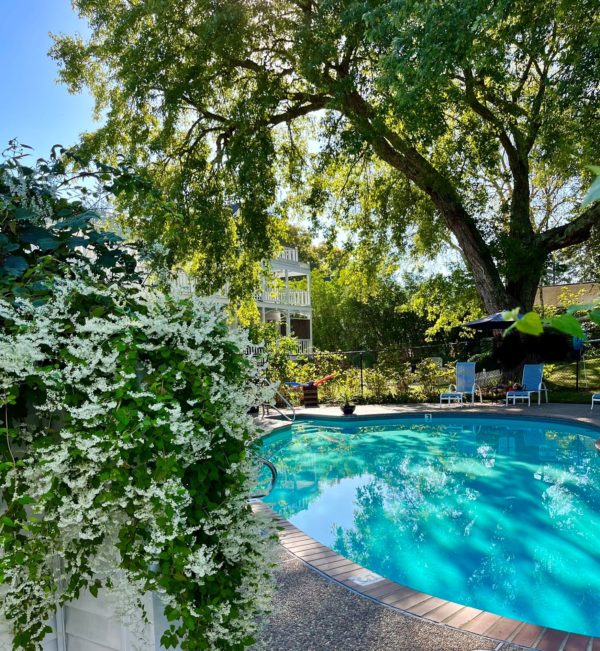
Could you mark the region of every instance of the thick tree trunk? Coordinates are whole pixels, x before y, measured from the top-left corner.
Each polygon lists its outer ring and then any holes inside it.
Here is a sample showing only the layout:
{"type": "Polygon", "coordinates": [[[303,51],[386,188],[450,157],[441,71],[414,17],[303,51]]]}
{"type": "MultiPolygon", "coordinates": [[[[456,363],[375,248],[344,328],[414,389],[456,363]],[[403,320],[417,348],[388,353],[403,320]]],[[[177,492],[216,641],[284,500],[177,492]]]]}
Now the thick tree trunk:
{"type": "Polygon", "coordinates": [[[471,217],[455,205],[448,205],[443,198],[432,192],[431,197],[440,211],[448,227],[455,236],[473,276],[476,288],[488,313],[492,313],[511,308],[517,305],[506,290],[496,267],[488,246],[480,235],[471,217]]]}
{"type": "Polygon", "coordinates": [[[525,312],[533,309],[536,293],[539,287],[540,281],[547,255],[541,255],[535,259],[530,256],[520,264],[517,261],[512,268],[507,269],[507,275],[506,288],[512,304],[519,307],[525,312]]]}

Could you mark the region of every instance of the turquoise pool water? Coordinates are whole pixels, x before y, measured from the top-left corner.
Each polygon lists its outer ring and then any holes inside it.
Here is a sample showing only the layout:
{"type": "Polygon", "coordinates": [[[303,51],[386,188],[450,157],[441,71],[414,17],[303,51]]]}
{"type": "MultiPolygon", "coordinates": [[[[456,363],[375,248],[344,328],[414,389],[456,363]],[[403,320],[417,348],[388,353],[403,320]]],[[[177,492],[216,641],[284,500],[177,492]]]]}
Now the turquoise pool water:
{"type": "Polygon", "coordinates": [[[450,418],[434,416],[430,422],[421,418],[374,420],[304,420],[263,440],[262,455],[274,462],[279,474],[277,484],[265,501],[304,532],[348,558],[385,577],[429,594],[530,623],[600,637],[600,456],[593,447],[598,431],[563,423],[525,419],[450,418]]]}

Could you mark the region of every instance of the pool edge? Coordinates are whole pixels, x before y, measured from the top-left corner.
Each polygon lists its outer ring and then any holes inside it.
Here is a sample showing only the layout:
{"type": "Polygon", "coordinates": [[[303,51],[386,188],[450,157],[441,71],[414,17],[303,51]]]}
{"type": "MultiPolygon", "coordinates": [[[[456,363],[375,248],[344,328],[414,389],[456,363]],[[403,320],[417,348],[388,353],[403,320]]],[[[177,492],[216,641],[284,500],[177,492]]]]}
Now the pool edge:
{"type": "Polygon", "coordinates": [[[361,414],[356,414],[349,416],[315,413],[313,411],[297,413],[294,421],[283,421],[276,418],[260,418],[256,420],[258,428],[261,431],[256,440],[260,440],[271,435],[292,427],[294,423],[313,420],[322,421],[333,421],[346,420],[350,423],[355,422],[387,419],[394,420],[408,420],[423,417],[430,414],[443,418],[457,419],[470,416],[483,419],[518,419],[540,421],[561,424],[572,423],[595,433],[600,441],[600,423],[582,420],[581,416],[571,415],[558,415],[553,413],[549,415],[524,413],[510,410],[507,414],[500,406],[499,411],[490,411],[476,407],[467,407],[466,409],[454,410],[444,410],[421,408],[407,412],[388,412],[361,414]]]}
{"type": "Polygon", "coordinates": [[[279,530],[277,534],[281,546],[311,570],[361,597],[410,617],[414,617],[438,626],[476,635],[501,643],[509,643],[525,649],[534,649],[542,651],[600,651],[600,638],[548,628],[513,619],[425,594],[393,581],[380,577],[372,583],[362,586],[356,582],[354,578],[375,575],[372,571],[346,558],[309,536],[277,513],[260,499],[252,500],[252,510],[271,517],[279,530]]]}
{"type": "MultiPolygon", "coordinates": [[[[312,538],[275,512],[270,506],[258,499],[253,501],[252,509],[268,514],[282,530],[278,534],[280,545],[313,571],[362,597],[410,617],[416,617],[431,624],[481,636],[499,643],[507,643],[526,649],[534,649],[542,651],[600,651],[600,638],[548,628],[513,619],[446,600],[417,591],[382,577],[373,583],[363,586],[356,583],[353,578],[375,573],[353,562],[312,538]]],[[[549,415],[515,413],[483,413],[478,409],[472,408],[456,412],[434,410],[442,417],[463,417],[467,415],[483,418],[516,418],[564,423],[572,423],[600,434],[600,427],[595,423],[583,422],[578,416],[553,414],[549,415]]],[[[384,419],[415,419],[433,411],[425,407],[408,413],[386,413],[364,414],[348,417],[349,421],[384,419]]],[[[338,420],[344,417],[327,414],[299,413],[296,420],[338,420]]],[[[285,422],[270,428],[261,438],[290,427],[293,423],[285,422]]]]}

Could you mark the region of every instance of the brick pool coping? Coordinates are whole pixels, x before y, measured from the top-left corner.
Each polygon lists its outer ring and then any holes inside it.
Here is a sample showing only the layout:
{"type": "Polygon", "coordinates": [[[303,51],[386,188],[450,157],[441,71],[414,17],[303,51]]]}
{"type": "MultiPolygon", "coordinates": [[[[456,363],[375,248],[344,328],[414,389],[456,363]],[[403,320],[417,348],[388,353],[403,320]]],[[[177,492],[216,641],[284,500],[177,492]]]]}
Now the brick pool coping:
{"type": "MultiPolygon", "coordinates": [[[[526,648],[544,651],[600,651],[600,638],[582,635],[531,624],[446,600],[414,590],[408,587],[389,580],[353,562],[312,538],[283,518],[260,500],[253,501],[253,510],[269,515],[274,521],[278,529],[279,542],[286,550],[318,573],[364,597],[409,616],[461,631],[479,635],[501,642],[506,642],[526,648]]],[[[585,419],[570,414],[559,417],[580,424],[596,425],[595,418],[585,419]]],[[[374,409],[363,416],[390,416],[393,412],[374,409]]],[[[317,415],[314,410],[305,410],[302,415],[309,417],[317,415]]],[[[424,413],[423,404],[418,412],[411,410],[411,414],[424,413]]],[[[502,410],[504,415],[515,414],[511,408],[510,412],[502,410]]],[[[322,411],[319,415],[332,417],[322,411]]],[[[287,428],[289,423],[281,425],[287,428]]],[[[546,413],[551,417],[557,415],[546,413]]],[[[473,414],[475,410],[468,410],[473,414]]]]}

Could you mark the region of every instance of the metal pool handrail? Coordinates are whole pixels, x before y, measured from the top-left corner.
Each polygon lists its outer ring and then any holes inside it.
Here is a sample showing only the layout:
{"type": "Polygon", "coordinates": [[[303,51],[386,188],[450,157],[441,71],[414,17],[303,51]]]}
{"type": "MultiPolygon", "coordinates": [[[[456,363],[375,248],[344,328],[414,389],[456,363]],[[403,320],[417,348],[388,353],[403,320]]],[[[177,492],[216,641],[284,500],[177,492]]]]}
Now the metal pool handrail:
{"type": "Polygon", "coordinates": [[[273,489],[277,479],[278,474],[275,466],[272,462],[265,458],[257,455],[253,455],[255,459],[264,465],[270,470],[271,474],[271,482],[269,487],[267,491],[257,494],[252,495],[251,498],[259,498],[267,496],[273,489]]]}
{"type": "MultiPolygon", "coordinates": [[[[265,407],[272,408],[279,414],[284,418],[294,424],[296,417],[296,412],[294,407],[292,403],[285,398],[276,388],[275,390],[275,395],[280,398],[283,403],[290,409],[292,413],[291,417],[286,414],[275,404],[266,402],[262,404],[263,411],[265,407]]],[[[270,384],[264,377],[261,381],[265,384],[270,384]]]]}

